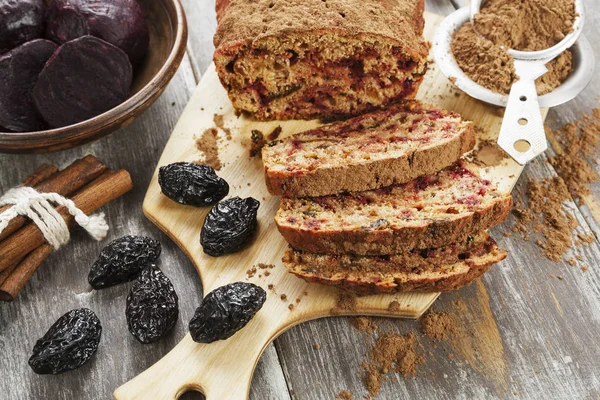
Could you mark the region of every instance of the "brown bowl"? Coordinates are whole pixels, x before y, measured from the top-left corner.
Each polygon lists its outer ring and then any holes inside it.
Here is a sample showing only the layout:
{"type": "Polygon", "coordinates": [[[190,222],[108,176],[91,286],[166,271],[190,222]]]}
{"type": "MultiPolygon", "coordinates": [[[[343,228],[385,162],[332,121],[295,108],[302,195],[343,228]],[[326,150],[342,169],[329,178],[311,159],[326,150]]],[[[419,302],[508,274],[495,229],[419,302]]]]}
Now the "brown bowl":
{"type": "Polygon", "coordinates": [[[135,71],[130,98],[118,106],[91,119],[69,126],[50,130],[22,133],[0,132],[0,152],[9,153],[38,153],[51,152],[71,148],[100,138],[128,125],[151,105],[161,94],[179,67],[186,50],[187,36],[187,24],[183,8],[178,0],[138,0],[146,15],[150,34],[149,50],[145,60],[135,71]]]}

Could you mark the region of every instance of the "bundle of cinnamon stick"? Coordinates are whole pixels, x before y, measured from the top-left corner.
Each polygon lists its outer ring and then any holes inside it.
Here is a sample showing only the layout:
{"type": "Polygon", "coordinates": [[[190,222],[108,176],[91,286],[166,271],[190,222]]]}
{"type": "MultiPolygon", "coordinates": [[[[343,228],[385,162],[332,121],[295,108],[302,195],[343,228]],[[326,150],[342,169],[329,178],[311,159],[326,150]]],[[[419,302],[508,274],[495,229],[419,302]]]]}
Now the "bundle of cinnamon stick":
{"type": "MultiPolygon", "coordinates": [[[[22,186],[29,186],[41,193],[57,193],[64,197],[70,198],[81,211],[88,215],[101,207],[132,189],[132,183],[129,173],[124,170],[115,171],[109,168],[94,157],[90,155],[76,161],[61,171],[54,166],[45,164],[41,166],[30,176],[22,182],[22,186]]],[[[12,301],[38,268],[55,249],[46,242],[40,229],[25,217],[20,216],[11,220],[7,227],[0,234],[0,301],[12,301]]],[[[62,205],[57,210],[71,229],[74,225],[74,219],[62,205]]],[[[6,211],[10,206],[0,207],[0,213],[6,211]]]]}

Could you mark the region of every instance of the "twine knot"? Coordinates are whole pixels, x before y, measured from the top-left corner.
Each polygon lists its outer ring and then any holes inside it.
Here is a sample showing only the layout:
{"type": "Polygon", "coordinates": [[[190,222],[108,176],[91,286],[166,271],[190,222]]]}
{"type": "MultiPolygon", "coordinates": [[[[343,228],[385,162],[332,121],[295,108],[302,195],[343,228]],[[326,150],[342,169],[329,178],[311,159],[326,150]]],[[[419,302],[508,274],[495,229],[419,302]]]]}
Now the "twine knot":
{"type": "Polygon", "coordinates": [[[20,215],[30,218],[41,231],[46,241],[56,249],[67,243],[70,238],[69,228],[61,215],[50,202],[65,207],[74,218],[77,224],[86,230],[94,239],[99,241],[106,237],[109,228],[106,222],[104,212],[88,216],[76,206],[74,202],[56,193],[41,193],[30,187],[17,187],[10,190],[0,198],[0,206],[11,205],[13,206],[0,214],[0,233],[6,228],[11,220],[20,215]]]}

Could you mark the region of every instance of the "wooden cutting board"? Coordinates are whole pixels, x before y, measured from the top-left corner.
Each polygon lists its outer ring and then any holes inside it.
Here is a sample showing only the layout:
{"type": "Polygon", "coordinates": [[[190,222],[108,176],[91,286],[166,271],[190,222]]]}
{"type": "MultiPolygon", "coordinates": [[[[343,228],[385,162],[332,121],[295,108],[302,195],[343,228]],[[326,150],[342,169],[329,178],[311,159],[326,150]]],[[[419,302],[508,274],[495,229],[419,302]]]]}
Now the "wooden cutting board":
{"type": "MultiPolygon", "coordinates": [[[[178,161],[204,161],[206,156],[196,147],[199,140],[203,149],[210,144],[202,140],[205,130],[216,127],[214,115],[223,115],[225,130],[219,128],[217,144],[222,167],[218,174],[230,183],[230,196],[253,197],[261,202],[258,216],[259,228],[254,242],[241,252],[213,259],[203,253],[199,240],[203,220],[210,208],[196,208],[179,205],[162,195],[155,172],[143,205],[145,215],[174,240],[194,263],[201,278],[205,294],[220,286],[237,281],[249,281],[263,287],[269,294],[262,309],[246,327],[228,340],[207,344],[196,344],[188,335],[168,354],[145,372],[117,389],[114,394],[116,399],[175,399],[185,391],[195,389],[205,394],[208,400],[243,399],[247,397],[254,368],[265,347],[282,332],[303,321],[330,316],[338,300],[338,291],[331,287],[307,283],[286,272],[280,261],[287,245],[276,229],[273,219],[280,199],[269,195],[264,184],[262,162],[257,158],[249,158],[250,131],[255,128],[266,134],[281,124],[282,137],[317,126],[317,121],[256,122],[243,117],[236,117],[231,104],[217,77],[212,65],[203,77],[173,132],[159,162],[159,167],[178,161]],[[273,269],[257,271],[252,278],[246,272],[260,263],[276,265],[273,269]]],[[[502,110],[482,103],[458,92],[432,62],[417,97],[422,100],[460,113],[483,129],[480,139],[496,140],[502,120],[502,110]]],[[[382,295],[358,298],[355,311],[342,311],[335,315],[370,315],[394,317],[417,318],[425,312],[438,297],[438,293],[410,293],[398,295],[382,295]],[[389,304],[394,300],[401,306],[395,311],[389,311],[389,304]]],[[[483,174],[498,184],[502,191],[511,191],[523,168],[507,157],[499,165],[485,169],[483,174]]],[[[430,39],[442,17],[427,13],[425,36],[430,39]]],[[[198,299],[180,299],[198,303],[198,299]]]]}

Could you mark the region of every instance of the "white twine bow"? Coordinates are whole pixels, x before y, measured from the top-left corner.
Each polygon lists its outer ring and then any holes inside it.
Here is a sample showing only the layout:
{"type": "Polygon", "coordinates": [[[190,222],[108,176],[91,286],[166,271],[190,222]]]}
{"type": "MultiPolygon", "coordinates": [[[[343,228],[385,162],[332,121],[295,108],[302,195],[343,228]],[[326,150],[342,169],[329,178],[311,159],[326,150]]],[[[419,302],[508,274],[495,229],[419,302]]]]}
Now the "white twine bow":
{"type": "Polygon", "coordinates": [[[11,220],[20,215],[28,217],[35,223],[42,233],[46,241],[56,249],[67,243],[70,238],[69,228],[63,218],[50,202],[52,202],[65,207],[79,225],[83,228],[96,240],[100,240],[106,237],[109,228],[107,224],[103,213],[87,216],[78,208],[73,201],[55,193],[40,193],[30,187],[17,187],[10,190],[0,198],[0,206],[11,205],[13,206],[0,214],[0,233],[5,229],[11,220]]]}

